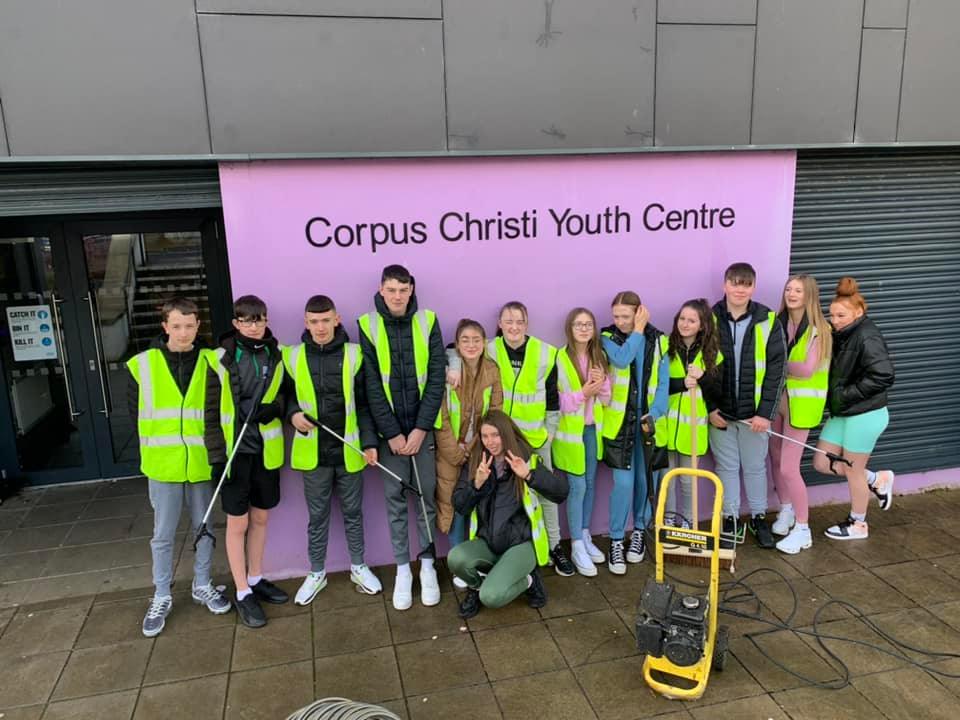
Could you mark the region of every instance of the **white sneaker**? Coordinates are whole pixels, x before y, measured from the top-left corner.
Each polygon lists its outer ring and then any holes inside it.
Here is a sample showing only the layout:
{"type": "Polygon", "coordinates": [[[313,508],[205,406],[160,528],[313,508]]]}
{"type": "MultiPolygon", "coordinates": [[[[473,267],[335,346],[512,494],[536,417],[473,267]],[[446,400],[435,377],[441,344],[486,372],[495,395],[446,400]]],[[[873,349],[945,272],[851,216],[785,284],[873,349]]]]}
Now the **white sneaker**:
{"type": "Polygon", "coordinates": [[[782,552],[793,555],[798,553],[802,550],[812,547],[812,535],[809,527],[803,529],[794,527],[786,537],[776,543],[776,548],[782,552]]]}
{"type": "Polygon", "coordinates": [[[375,595],[382,592],[382,586],[380,581],[372,572],[366,564],[362,564],[357,566],[351,566],[351,571],[350,580],[357,586],[357,590],[364,594],[375,595]]]}
{"type": "Polygon", "coordinates": [[[327,580],[325,571],[310,572],[305,578],[295,596],[294,602],[296,605],[303,606],[309,605],[320,591],[327,585],[327,580]]]}
{"type": "Polygon", "coordinates": [[[453,576],[453,584],[456,588],[460,590],[464,590],[468,588],[468,584],[463,580],[457,576],[453,576]]]}
{"type": "Polygon", "coordinates": [[[395,609],[401,611],[409,609],[412,605],[412,592],[413,578],[412,573],[402,575],[398,573],[396,577],[392,601],[395,609]]]}
{"type": "Polygon", "coordinates": [[[624,553],[624,544],[622,540],[611,540],[608,568],[612,574],[621,575],[625,575],[627,568],[624,553]]]}
{"type": "Polygon", "coordinates": [[[771,525],[771,530],[775,535],[784,536],[788,535],[795,524],[796,519],[795,514],[792,508],[784,508],[779,511],[776,521],[771,525]]]}
{"type": "Polygon", "coordinates": [[[604,553],[593,544],[592,538],[588,529],[583,529],[582,537],[585,549],[590,558],[593,563],[598,564],[604,563],[606,559],[604,553]]]}
{"type": "Polygon", "coordinates": [[[893,492],[893,487],[895,479],[895,475],[893,471],[887,470],[881,470],[876,473],[875,483],[869,486],[870,491],[877,497],[879,503],[880,509],[886,511],[892,506],[893,492]],[[883,481],[880,480],[883,476],[883,481]]]}
{"type": "Polygon", "coordinates": [[[849,516],[847,519],[836,525],[830,527],[825,531],[825,535],[831,539],[840,540],[859,540],[868,538],[868,523],[864,520],[855,520],[849,516]]]}
{"type": "Polygon", "coordinates": [[[582,540],[573,540],[571,543],[571,559],[578,573],[588,577],[592,577],[597,575],[597,570],[595,565],[587,551],[582,540]]]}
{"type": "Polygon", "coordinates": [[[421,595],[421,601],[424,606],[434,606],[440,603],[441,596],[437,574],[434,567],[421,564],[420,573],[421,595]]]}
{"type": "Polygon", "coordinates": [[[645,554],[645,539],[643,531],[635,529],[631,534],[630,543],[626,553],[626,560],[628,563],[635,564],[642,562],[645,554]]]}

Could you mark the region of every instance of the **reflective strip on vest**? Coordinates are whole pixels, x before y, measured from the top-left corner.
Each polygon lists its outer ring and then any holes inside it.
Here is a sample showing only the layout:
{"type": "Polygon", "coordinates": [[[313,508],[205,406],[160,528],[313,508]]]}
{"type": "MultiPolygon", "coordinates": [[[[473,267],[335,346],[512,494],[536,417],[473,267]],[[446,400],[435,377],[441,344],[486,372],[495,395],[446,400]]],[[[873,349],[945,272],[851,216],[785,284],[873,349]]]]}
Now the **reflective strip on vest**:
{"type": "MultiPolygon", "coordinates": [[[[829,377],[829,361],[825,361],[818,366],[809,378],[793,378],[788,375],[785,382],[788,399],[789,421],[793,427],[801,429],[815,428],[821,422],[826,402],[829,377]]],[[[788,362],[804,363],[817,335],[816,329],[808,326],[803,335],[796,343],[789,353],[788,362]]]]}
{"type": "MultiPolygon", "coordinates": [[[[383,317],[377,312],[370,312],[360,317],[358,322],[362,332],[368,337],[376,353],[381,382],[388,404],[394,409],[390,385],[391,363],[389,342],[383,317]]],[[[415,372],[420,398],[423,396],[428,376],[430,345],[430,335],[436,320],[435,314],[429,310],[420,310],[414,313],[411,322],[411,329],[414,351],[415,372]]],[[[441,415],[439,409],[434,424],[434,428],[439,428],[441,424],[441,415]]]]}
{"type": "Polygon", "coordinates": [[[527,338],[523,362],[519,372],[515,372],[509,358],[505,342],[501,336],[487,343],[487,355],[498,365],[504,397],[503,410],[523,432],[526,439],[535,448],[541,447],[547,439],[546,418],[546,380],[556,363],[556,348],[534,337],[527,338]]]}
{"type": "Polygon", "coordinates": [[[162,482],[200,482],[209,480],[211,471],[204,442],[204,409],[206,394],[206,374],[214,357],[210,350],[200,350],[186,393],[182,393],[172,374],[162,351],[157,347],[138,354],[127,361],[127,366],[139,387],[137,424],[141,460],[140,469],[148,478],[162,482]]]}
{"type": "MultiPolygon", "coordinates": [[[[604,405],[604,437],[608,439],[616,438],[622,427],[625,418],[630,389],[631,375],[631,369],[635,363],[633,359],[626,368],[611,367],[611,400],[604,405]]],[[[613,332],[605,331],[602,336],[613,339],[613,332]]]]}
{"type": "MultiPolygon", "coordinates": [[[[446,390],[447,394],[447,402],[448,414],[450,419],[452,432],[455,438],[459,440],[460,436],[461,422],[461,405],[458,394],[455,389],[448,385],[446,390]]],[[[481,414],[476,418],[477,421],[485,415],[489,408],[492,395],[492,386],[483,389],[481,414]]]]}
{"type": "MultiPolygon", "coordinates": [[[[524,509],[531,526],[532,542],[534,546],[538,566],[546,566],[549,562],[549,543],[544,520],[542,507],[535,493],[531,491],[530,487],[524,483],[522,500],[524,509]]],[[[469,539],[472,540],[476,538],[479,526],[477,511],[475,507],[470,515],[469,524],[469,539]]],[[[530,465],[531,471],[536,467],[538,459],[536,453],[530,457],[530,465]]]]}
{"type": "MultiPolygon", "coordinates": [[[[586,452],[583,437],[585,426],[585,403],[572,413],[561,413],[558,428],[551,446],[554,467],[574,475],[584,475],[586,468],[586,452]]],[[[561,348],[557,353],[558,384],[559,392],[574,393],[582,391],[582,384],[574,366],[565,348],[561,348]]],[[[595,400],[593,407],[597,445],[597,458],[602,457],[603,427],[603,405],[595,400]]]]}
{"type": "MultiPolygon", "coordinates": [[[[699,456],[704,455],[708,448],[708,414],[702,391],[698,388],[696,394],[696,408],[691,408],[689,391],[671,394],[669,398],[667,416],[667,449],[687,455],[693,455],[691,432],[693,417],[697,418],[696,443],[696,451],[699,456]]],[[[687,368],[677,354],[670,358],[669,370],[672,379],[681,379],[687,376],[687,368]]],[[[702,370],[706,370],[702,352],[698,351],[692,363],[702,370]]],[[[722,361],[722,355],[718,355],[717,362],[722,361]]]]}
{"type": "MultiPolygon", "coordinates": [[[[668,355],[669,343],[669,336],[661,334],[658,338],[653,355],[650,376],[647,387],[647,407],[651,409],[655,401],[656,392],[659,384],[659,368],[663,358],[668,355]]],[[[659,447],[667,446],[668,434],[667,419],[665,415],[655,420],[655,445],[659,447]]]]}
{"type": "MultiPolygon", "coordinates": [[[[346,342],[343,347],[342,383],[345,411],[345,424],[343,436],[349,445],[359,448],[360,439],[354,392],[355,377],[362,364],[362,357],[359,345],[346,342]]],[[[283,360],[286,371],[294,383],[298,405],[304,413],[313,415],[317,406],[316,391],[307,361],[305,346],[301,344],[284,349],[283,360]]],[[[319,434],[322,430],[313,426],[306,434],[295,432],[291,449],[291,467],[296,470],[307,471],[315,469],[319,462],[319,434]]],[[[362,471],[366,465],[363,455],[345,446],[343,452],[345,469],[351,473],[362,471]]]]}
{"type": "Polygon", "coordinates": [[[755,334],[754,362],[755,364],[755,409],[759,407],[762,395],[762,387],[766,372],[766,346],[776,320],[776,315],[773,311],[769,312],[766,320],[754,326],[755,334]]]}

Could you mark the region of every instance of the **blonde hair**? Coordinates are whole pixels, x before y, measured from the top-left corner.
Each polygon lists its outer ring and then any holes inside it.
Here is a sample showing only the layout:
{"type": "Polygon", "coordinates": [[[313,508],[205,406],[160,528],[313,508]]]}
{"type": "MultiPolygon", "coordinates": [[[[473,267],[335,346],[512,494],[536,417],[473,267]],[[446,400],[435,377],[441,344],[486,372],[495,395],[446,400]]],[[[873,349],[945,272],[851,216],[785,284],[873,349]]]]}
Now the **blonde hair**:
{"type": "MultiPolygon", "coordinates": [[[[788,283],[796,281],[801,284],[804,294],[804,311],[808,324],[816,330],[818,341],[818,364],[829,362],[832,354],[832,330],[821,309],[818,283],[813,276],[805,274],[799,274],[790,277],[784,285],[784,292],[788,283]]],[[[785,300],[781,297],[780,315],[787,311],[785,300]]]]}

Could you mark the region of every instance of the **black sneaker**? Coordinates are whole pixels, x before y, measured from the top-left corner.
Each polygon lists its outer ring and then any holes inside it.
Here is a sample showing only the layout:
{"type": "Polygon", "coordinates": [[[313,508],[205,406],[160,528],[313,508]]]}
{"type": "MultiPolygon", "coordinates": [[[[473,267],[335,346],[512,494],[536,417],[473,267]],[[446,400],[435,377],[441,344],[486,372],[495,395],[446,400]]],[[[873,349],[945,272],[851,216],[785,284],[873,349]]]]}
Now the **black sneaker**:
{"type": "Polygon", "coordinates": [[[242,623],[246,626],[252,628],[260,628],[267,624],[267,619],[263,610],[255,594],[251,593],[235,603],[237,611],[242,623]]]}
{"type": "Polygon", "coordinates": [[[289,595],[279,587],[262,577],[259,582],[250,588],[254,594],[264,601],[273,604],[283,604],[289,601],[289,595]]]}
{"type": "Polygon", "coordinates": [[[724,516],[722,523],[720,542],[720,549],[733,549],[737,541],[737,518],[730,516],[724,516]]]}
{"type": "Polygon", "coordinates": [[[481,604],[479,598],[479,591],[468,587],[463,600],[460,603],[458,613],[459,617],[466,620],[476,616],[479,612],[481,604]]]}
{"type": "Polygon", "coordinates": [[[751,517],[749,524],[750,532],[755,535],[758,547],[771,549],[777,545],[769,525],[767,522],[764,514],[760,514],[751,517]]]}
{"type": "Polygon", "coordinates": [[[550,556],[553,561],[554,568],[557,574],[565,577],[569,577],[575,575],[575,569],[572,563],[563,550],[562,545],[558,543],[550,552],[550,556]]]}
{"type": "Polygon", "coordinates": [[[545,588],[543,584],[541,575],[538,568],[534,568],[531,574],[532,579],[532,583],[526,592],[529,607],[536,609],[544,607],[547,601],[547,596],[545,588]]]}
{"type": "Polygon", "coordinates": [[[631,534],[629,546],[626,553],[626,562],[633,564],[642,563],[645,553],[645,536],[642,530],[635,529],[631,534]]]}

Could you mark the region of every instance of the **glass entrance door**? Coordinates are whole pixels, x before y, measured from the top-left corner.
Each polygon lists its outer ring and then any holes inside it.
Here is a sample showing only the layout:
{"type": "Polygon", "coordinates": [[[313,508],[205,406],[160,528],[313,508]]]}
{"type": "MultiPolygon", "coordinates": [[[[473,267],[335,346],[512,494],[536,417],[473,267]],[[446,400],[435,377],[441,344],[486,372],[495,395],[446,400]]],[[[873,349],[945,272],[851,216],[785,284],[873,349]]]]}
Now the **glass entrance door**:
{"type": "Polygon", "coordinates": [[[137,475],[139,461],[135,411],[128,399],[131,379],[126,367],[127,359],[161,341],[160,308],[166,300],[178,295],[193,299],[201,307],[199,344],[212,346],[214,322],[228,322],[229,293],[216,219],[198,216],[189,218],[117,220],[51,223],[41,235],[13,234],[0,223],[0,308],[4,332],[0,333],[0,359],[9,403],[0,402],[0,453],[4,471],[18,474],[32,484],[137,475]],[[221,278],[219,283],[207,282],[211,276],[221,278]],[[10,420],[3,418],[8,405],[10,420]]]}

